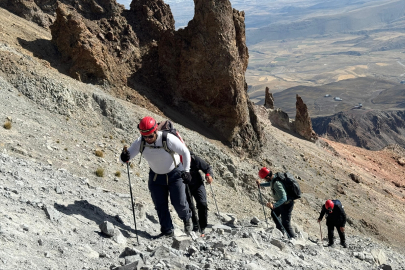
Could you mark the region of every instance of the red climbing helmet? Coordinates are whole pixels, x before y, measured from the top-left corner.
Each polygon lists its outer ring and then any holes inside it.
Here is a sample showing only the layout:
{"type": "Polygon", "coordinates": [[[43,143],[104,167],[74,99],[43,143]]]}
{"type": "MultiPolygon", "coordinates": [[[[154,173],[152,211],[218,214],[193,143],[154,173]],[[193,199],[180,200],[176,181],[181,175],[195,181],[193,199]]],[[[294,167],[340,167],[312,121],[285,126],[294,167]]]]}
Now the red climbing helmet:
{"type": "Polygon", "coordinates": [[[334,208],[334,204],[331,200],[327,200],[325,203],[325,208],[328,210],[332,210],[334,208]]]}
{"type": "Polygon", "coordinates": [[[138,128],[142,136],[143,135],[148,135],[154,132],[157,128],[157,124],[154,118],[149,116],[147,116],[143,118],[138,125],[138,128]]]}
{"type": "Polygon", "coordinates": [[[265,167],[261,168],[258,174],[261,179],[264,179],[268,174],[269,176],[270,170],[265,167]]]}

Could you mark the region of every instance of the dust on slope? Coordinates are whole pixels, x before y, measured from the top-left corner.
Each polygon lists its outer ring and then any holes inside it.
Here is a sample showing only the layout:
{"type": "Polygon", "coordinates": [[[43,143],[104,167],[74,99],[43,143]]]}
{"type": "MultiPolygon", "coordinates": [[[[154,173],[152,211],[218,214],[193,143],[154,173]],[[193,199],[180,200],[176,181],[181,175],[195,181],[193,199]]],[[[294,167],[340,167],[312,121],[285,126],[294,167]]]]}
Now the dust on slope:
{"type": "Polygon", "coordinates": [[[351,218],[358,219],[362,225],[360,231],[367,231],[376,236],[381,240],[387,240],[398,245],[404,238],[401,228],[405,227],[404,204],[405,206],[405,167],[398,163],[399,159],[404,157],[405,150],[399,146],[391,146],[379,151],[373,151],[324,139],[345,162],[348,170],[355,172],[360,178],[360,184],[353,181],[348,185],[354,186],[357,191],[352,198],[347,198],[361,211],[353,212],[351,218]]]}

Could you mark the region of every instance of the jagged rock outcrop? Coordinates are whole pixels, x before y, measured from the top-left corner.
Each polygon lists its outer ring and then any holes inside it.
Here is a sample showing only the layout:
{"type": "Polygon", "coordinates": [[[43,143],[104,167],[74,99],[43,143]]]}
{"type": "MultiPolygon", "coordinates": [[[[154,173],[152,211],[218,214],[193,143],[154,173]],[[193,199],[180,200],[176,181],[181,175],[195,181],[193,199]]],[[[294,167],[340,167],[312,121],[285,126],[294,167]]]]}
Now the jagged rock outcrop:
{"type": "Polygon", "coordinates": [[[115,0],[81,1],[70,2],[65,0],[57,8],[57,18],[51,27],[52,40],[62,55],[62,60],[68,64],[69,75],[81,81],[100,84],[137,86],[143,85],[166,98],[165,102],[175,105],[213,131],[224,141],[232,145],[239,152],[257,153],[264,139],[261,128],[247,94],[247,86],[244,75],[248,64],[248,52],[245,40],[244,12],[233,10],[230,1],[195,1],[195,17],[184,30],[175,31],[173,16],[169,6],[162,0],[132,1],[130,10],[122,10],[115,0]],[[97,6],[97,11],[91,11],[97,6]],[[92,2],[93,7],[87,6],[92,2]]]}
{"type": "Polygon", "coordinates": [[[23,0],[0,0],[0,7],[4,8],[17,15],[30,21],[37,23],[37,24],[46,28],[50,26],[54,20],[54,16],[48,14],[42,11],[35,1],[23,0]]]}
{"type": "Polygon", "coordinates": [[[289,118],[288,114],[283,111],[279,108],[273,110],[272,109],[268,109],[268,117],[272,124],[275,126],[288,130],[293,130],[292,120],[289,118]]]}
{"type": "MultiPolygon", "coordinates": [[[[316,133],[313,131],[312,126],[311,119],[309,115],[307,107],[300,96],[296,95],[297,100],[296,103],[296,115],[295,120],[290,119],[287,113],[283,111],[279,108],[275,109],[265,108],[268,114],[268,118],[273,125],[284,129],[292,131],[300,135],[306,139],[312,141],[316,141],[318,137],[316,133]]],[[[268,93],[266,87],[266,94],[268,93]]],[[[274,102],[274,98],[272,101],[274,102]]]]}
{"type": "MultiPolygon", "coordinates": [[[[139,68],[134,71],[129,81],[129,85],[137,85],[141,84],[145,85],[156,93],[159,93],[161,88],[167,88],[166,83],[159,69],[159,52],[158,54],[159,41],[165,32],[175,30],[174,19],[169,5],[165,4],[163,0],[135,0],[131,3],[129,11],[124,11],[123,15],[134,30],[139,40],[141,51],[141,64],[139,68]]],[[[172,92],[167,94],[171,96],[172,92]]]]}
{"type": "Polygon", "coordinates": [[[350,110],[352,111],[341,112],[332,116],[320,117],[312,119],[312,125],[317,134],[321,136],[326,136],[330,139],[340,142],[372,150],[379,150],[390,144],[398,144],[403,147],[405,147],[405,111],[389,111],[385,112],[377,110],[350,110]]]}
{"type": "Polygon", "coordinates": [[[249,109],[249,99],[247,93],[247,86],[244,75],[248,64],[248,52],[245,41],[244,12],[240,12],[232,8],[230,1],[209,1],[195,0],[195,15],[186,28],[175,31],[166,31],[159,44],[159,62],[163,75],[167,82],[166,93],[170,94],[173,103],[180,106],[187,106],[197,118],[203,120],[205,124],[214,128],[222,137],[226,141],[233,144],[237,148],[241,147],[250,150],[259,149],[262,138],[258,123],[254,123],[253,109],[249,109]]]}
{"type": "Polygon", "coordinates": [[[103,15],[97,16],[98,12],[92,16],[82,11],[82,6],[74,8],[78,5],[59,5],[57,13],[57,19],[51,27],[53,41],[57,46],[63,57],[63,61],[70,63],[69,72],[72,77],[86,82],[101,83],[105,81],[115,86],[126,85],[129,78],[132,83],[140,83],[154,89],[159,89],[161,85],[158,63],[157,42],[164,31],[174,30],[174,20],[169,6],[161,0],[141,1],[132,1],[131,10],[121,10],[114,0],[105,0],[102,5],[107,7],[103,15]]]}
{"type": "Polygon", "coordinates": [[[76,11],[86,18],[92,20],[110,17],[117,13],[121,13],[124,8],[124,6],[117,3],[116,0],[90,0],[92,1],[84,0],[0,0],[0,7],[4,8],[17,15],[26,19],[27,20],[32,21],[43,27],[47,28],[52,25],[56,18],[56,10],[59,2],[71,6],[76,9],[76,11]]]}
{"type": "Polygon", "coordinates": [[[265,101],[264,105],[265,107],[270,109],[274,109],[274,98],[272,94],[272,93],[269,92],[269,88],[267,86],[265,89],[265,101]]]}
{"type": "MultiPolygon", "coordinates": [[[[92,33],[87,27],[83,17],[75,10],[61,3],[57,9],[57,18],[55,22],[51,27],[52,37],[52,41],[58,48],[62,56],[62,60],[70,64],[69,72],[70,76],[84,82],[99,82],[99,80],[106,80],[111,83],[126,84],[126,73],[124,69],[118,65],[115,60],[101,40],[106,39],[100,30],[98,33],[92,33]]],[[[93,29],[98,27],[94,25],[93,29]]]]}
{"type": "Polygon", "coordinates": [[[160,40],[161,36],[164,31],[173,30],[175,29],[175,22],[169,5],[165,4],[163,0],[133,0],[130,6],[130,10],[132,22],[133,25],[139,29],[143,29],[143,31],[137,31],[138,35],[142,42],[146,43],[160,40]]]}
{"type": "Polygon", "coordinates": [[[312,127],[311,119],[309,115],[307,106],[306,105],[303,101],[301,97],[297,94],[296,97],[296,115],[294,123],[295,131],[302,136],[308,140],[309,140],[313,141],[317,139],[317,136],[312,127]]]}

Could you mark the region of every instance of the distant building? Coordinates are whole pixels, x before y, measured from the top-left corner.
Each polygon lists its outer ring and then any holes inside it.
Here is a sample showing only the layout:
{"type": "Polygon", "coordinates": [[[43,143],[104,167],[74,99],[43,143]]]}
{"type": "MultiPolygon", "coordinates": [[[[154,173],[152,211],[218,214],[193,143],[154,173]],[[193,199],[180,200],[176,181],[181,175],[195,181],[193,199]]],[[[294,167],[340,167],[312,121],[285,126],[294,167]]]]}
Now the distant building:
{"type": "Polygon", "coordinates": [[[342,101],[343,100],[339,97],[335,97],[334,100],[338,101],[342,101]]]}
{"type": "Polygon", "coordinates": [[[361,109],[362,107],[362,103],[358,103],[360,104],[354,106],[353,109],[361,109]]]}

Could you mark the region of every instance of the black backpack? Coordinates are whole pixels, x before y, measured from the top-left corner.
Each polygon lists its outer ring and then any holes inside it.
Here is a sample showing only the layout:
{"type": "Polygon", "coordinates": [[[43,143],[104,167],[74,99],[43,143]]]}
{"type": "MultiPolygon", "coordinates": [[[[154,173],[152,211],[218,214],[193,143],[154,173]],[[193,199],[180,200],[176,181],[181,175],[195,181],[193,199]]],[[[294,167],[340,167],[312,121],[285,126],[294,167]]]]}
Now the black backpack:
{"type": "Polygon", "coordinates": [[[287,199],[294,200],[301,198],[301,192],[300,187],[297,181],[294,177],[293,175],[288,172],[283,173],[279,172],[275,174],[273,182],[278,181],[282,182],[285,189],[287,195],[287,199]]]}
{"type": "Polygon", "coordinates": [[[174,156],[175,152],[168,147],[167,144],[167,134],[170,133],[174,135],[179,138],[182,143],[184,143],[184,141],[181,136],[179,132],[175,129],[171,121],[170,120],[166,120],[158,124],[157,130],[162,131],[162,146],[153,146],[145,145],[145,141],[143,137],[142,137],[139,151],[141,155],[140,161],[141,161],[143,150],[144,152],[145,147],[156,148],[162,148],[172,156],[175,165],[179,165],[177,164],[176,164],[174,156]]]}

